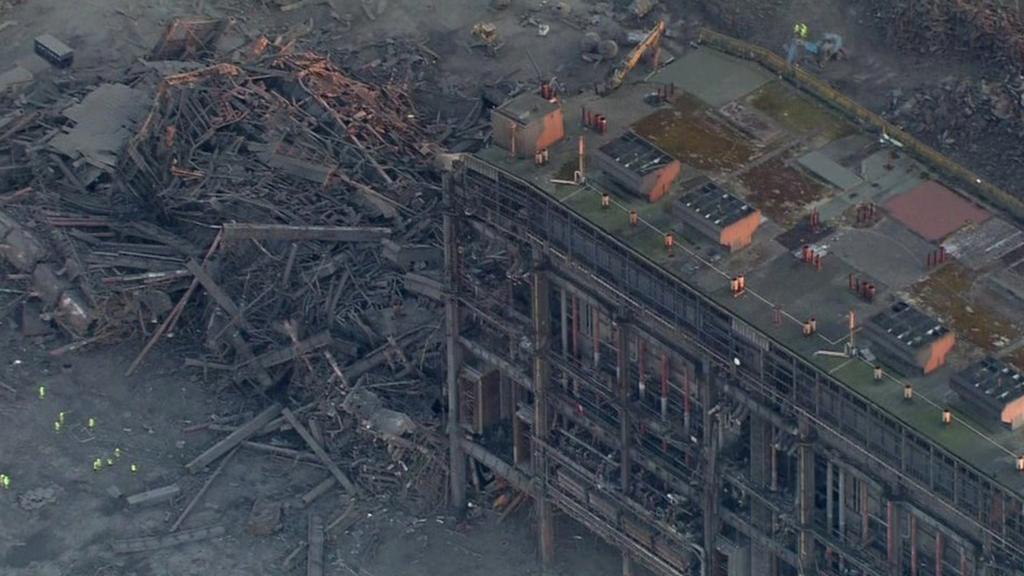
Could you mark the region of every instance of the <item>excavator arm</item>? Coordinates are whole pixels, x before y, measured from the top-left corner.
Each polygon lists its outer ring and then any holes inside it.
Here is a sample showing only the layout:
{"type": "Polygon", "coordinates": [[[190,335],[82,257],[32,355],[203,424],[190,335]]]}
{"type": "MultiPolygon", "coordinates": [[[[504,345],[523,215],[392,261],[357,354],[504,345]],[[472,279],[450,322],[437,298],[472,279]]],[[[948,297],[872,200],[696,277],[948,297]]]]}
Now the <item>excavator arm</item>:
{"type": "Polygon", "coordinates": [[[605,86],[605,93],[610,92],[618,88],[624,81],[629,72],[637,65],[642,57],[650,50],[657,50],[660,41],[666,30],[666,26],[664,21],[659,21],[643,40],[633,48],[612,72],[605,86]]]}

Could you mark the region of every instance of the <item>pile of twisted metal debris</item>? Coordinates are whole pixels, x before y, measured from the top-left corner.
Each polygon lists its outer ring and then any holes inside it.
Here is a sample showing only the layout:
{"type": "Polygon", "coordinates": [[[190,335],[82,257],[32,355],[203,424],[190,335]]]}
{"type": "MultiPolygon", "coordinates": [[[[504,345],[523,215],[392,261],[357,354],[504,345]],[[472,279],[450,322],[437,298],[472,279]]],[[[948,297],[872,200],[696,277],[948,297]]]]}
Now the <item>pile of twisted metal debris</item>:
{"type": "Polygon", "coordinates": [[[444,505],[445,463],[434,436],[443,333],[439,305],[443,254],[438,236],[440,177],[430,166],[435,150],[408,95],[395,87],[373,85],[350,77],[325,57],[299,51],[290,43],[260,39],[219,60],[203,59],[222,27],[213,20],[174,21],[150,61],[132,67],[115,80],[91,87],[69,75],[0,98],[0,269],[20,294],[0,312],[17,312],[27,336],[59,335],[53,354],[129,338],[145,344],[128,372],[137,370],[157,343],[173,344],[219,388],[235,386],[251,396],[302,398],[306,405],[290,409],[277,402],[246,423],[213,420],[202,427],[232,432],[186,467],[194,473],[240,446],[320,463],[332,474],[308,496],[310,501],[337,485],[352,493],[400,492],[431,507],[444,505]],[[259,435],[294,429],[300,439],[293,449],[257,443],[259,435]],[[346,430],[363,430],[368,441],[355,446],[346,430]]]}

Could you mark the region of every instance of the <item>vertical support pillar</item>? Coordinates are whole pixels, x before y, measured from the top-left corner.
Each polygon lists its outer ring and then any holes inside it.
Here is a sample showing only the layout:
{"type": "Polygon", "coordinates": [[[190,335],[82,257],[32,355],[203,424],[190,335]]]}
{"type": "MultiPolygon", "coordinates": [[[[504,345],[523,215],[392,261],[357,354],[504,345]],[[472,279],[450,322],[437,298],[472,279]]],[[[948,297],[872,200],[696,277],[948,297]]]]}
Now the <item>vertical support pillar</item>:
{"type": "Polygon", "coordinates": [[[458,338],[460,330],[460,318],[458,302],[459,272],[459,260],[457,249],[458,225],[454,194],[454,185],[451,175],[446,173],[443,177],[443,189],[445,197],[446,207],[443,217],[443,234],[446,276],[445,297],[446,341],[446,380],[448,404],[447,429],[449,442],[450,488],[451,505],[458,517],[465,512],[466,500],[466,456],[462,449],[460,421],[460,398],[458,380],[462,365],[462,354],[458,344],[458,338]]]}
{"type": "Polygon", "coordinates": [[[569,350],[569,322],[570,314],[568,308],[568,296],[567,289],[564,285],[559,289],[560,299],[560,322],[561,350],[563,358],[567,358],[569,350]]]}
{"type": "Polygon", "coordinates": [[[899,506],[897,502],[890,498],[887,502],[887,553],[889,569],[889,574],[896,576],[902,574],[902,540],[900,536],[900,520],[901,516],[899,506]]]}
{"type": "Polygon", "coordinates": [[[834,537],[834,487],[834,466],[832,460],[828,459],[826,465],[826,524],[827,522],[826,536],[830,538],[834,537]]]}
{"type": "Polygon", "coordinates": [[[691,405],[691,378],[694,376],[684,370],[683,377],[683,431],[684,437],[689,436],[691,429],[691,414],[692,410],[691,405]]]}
{"type": "MultiPolygon", "coordinates": [[[[770,457],[769,452],[771,448],[771,424],[764,418],[751,412],[750,417],[750,479],[755,490],[762,490],[770,485],[770,457]]],[[[758,542],[752,542],[750,563],[752,576],[760,576],[772,573],[770,568],[773,564],[773,554],[768,547],[758,542]]],[[[750,506],[750,520],[752,527],[766,534],[772,534],[772,512],[763,503],[751,497],[750,506]]]]}
{"type": "MultiPolygon", "coordinates": [[[[534,397],[534,433],[539,442],[534,443],[534,474],[542,478],[546,477],[547,471],[543,446],[549,441],[548,392],[550,377],[550,369],[548,357],[550,345],[550,303],[549,280],[540,254],[535,251],[532,287],[532,312],[534,327],[534,358],[533,375],[534,397]]],[[[542,565],[546,568],[551,566],[554,555],[554,522],[551,504],[547,499],[545,490],[541,489],[535,496],[538,525],[539,547],[542,565]]]]}
{"type": "Polygon", "coordinates": [[[815,558],[814,551],[815,541],[812,530],[813,520],[815,485],[814,472],[814,454],[810,424],[806,417],[801,417],[798,424],[799,428],[798,477],[798,489],[797,493],[800,531],[799,535],[798,556],[799,564],[798,568],[800,576],[809,576],[815,572],[815,558]]]}
{"type": "Polygon", "coordinates": [[[937,529],[935,537],[935,576],[942,576],[943,572],[942,558],[943,558],[944,539],[941,530],[937,529]]]}
{"type": "Polygon", "coordinates": [[[664,421],[667,416],[667,395],[669,388],[669,360],[667,351],[663,351],[661,356],[660,379],[660,391],[659,402],[662,420],[664,421]]]}
{"type": "Polygon", "coordinates": [[[579,314],[580,308],[577,296],[574,294],[570,297],[571,303],[572,318],[571,323],[571,355],[574,360],[578,360],[579,348],[579,333],[580,329],[579,314]]]}
{"type": "Polygon", "coordinates": [[[772,492],[778,492],[778,460],[777,437],[780,432],[777,428],[772,427],[769,439],[769,454],[770,458],[769,479],[769,490],[772,492]]]}
{"type": "Polygon", "coordinates": [[[915,515],[911,512],[910,517],[910,536],[911,558],[911,566],[910,568],[911,576],[918,576],[917,536],[917,520],[915,515]]]}
{"type": "Polygon", "coordinates": [[[861,525],[862,545],[866,547],[870,542],[870,522],[868,501],[869,500],[868,482],[860,481],[860,494],[859,499],[861,510],[861,525]]]}
{"type": "Polygon", "coordinates": [[[838,521],[838,542],[846,542],[846,487],[847,475],[843,466],[838,466],[838,492],[837,499],[838,521]]]}
{"type": "MultiPolygon", "coordinates": [[[[621,489],[624,497],[628,498],[632,489],[631,484],[631,446],[632,446],[629,381],[629,356],[628,349],[630,332],[628,318],[623,314],[619,314],[617,321],[616,347],[617,353],[616,363],[618,396],[620,407],[620,435],[621,447],[620,454],[621,460],[620,465],[621,489]]],[[[627,552],[623,550],[622,556],[623,566],[623,576],[633,576],[633,563],[627,552]]]]}
{"type": "Polygon", "coordinates": [[[700,576],[710,576],[718,572],[716,564],[717,556],[717,536],[720,530],[719,517],[720,478],[718,468],[717,453],[719,449],[718,418],[718,394],[719,384],[710,360],[706,356],[703,361],[700,395],[703,408],[702,412],[703,420],[702,455],[704,460],[703,505],[703,527],[704,531],[702,569],[700,576]]]}

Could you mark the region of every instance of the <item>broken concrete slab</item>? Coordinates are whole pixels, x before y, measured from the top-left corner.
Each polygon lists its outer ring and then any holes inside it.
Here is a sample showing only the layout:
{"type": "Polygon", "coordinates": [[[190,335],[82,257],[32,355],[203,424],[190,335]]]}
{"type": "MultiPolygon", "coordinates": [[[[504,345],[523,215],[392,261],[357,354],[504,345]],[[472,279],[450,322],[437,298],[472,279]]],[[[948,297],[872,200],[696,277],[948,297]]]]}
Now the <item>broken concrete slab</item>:
{"type": "Polygon", "coordinates": [[[39,302],[33,301],[22,303],[20,316],[18,324],[20,333],[24,336],[29,337],[44,336],[52,333],[53,330],[49,323],[45,322],[42,318],[43,310],[39,302]]]}
{"type": "Polygon", "coordinates": [[[51,149],[73,159],[82,158],[90,164],[99,168],[112,170],[117,163],[118,155],[139,122],[149,110],[149,96],[146,92],[121,84],[103,84],[87,95],[81,102],[64,110],[63,115],[76,124],[73,128],[54,137],[48,144],[51,149]]]}
{"type": "Polygon", "coordinates": [[[0,255],[18,270],[27,273],[33,271],[37,263],[44,259],[47,254],[47,250],[33,234],[24,228],[17,226],[6,235],[0,245],[0,255]]]}
{"type": "Polygon", "coordinates": [[[58,276],[57,272],[50,263],[43,262],[37,265],[32,273],[33,286],[37,294],[46,306],[51,307],[57,304],[61,294],[65,292],[71,286],[67,282],[58,276]]]}
{"type": "Polygon", "coordinates": [[[408,415],[384,407],[382,400],[370,390],[358,388],[349,393],[341,406],[345,411],[358,417],[368,429],[372,430],[385,437],[400,437],[416,429],[416,424],[408,415]]]}
{"type": "Polygon", "coordinates": [[[87,334],[95,319],[95,315],[88,304],[84,296],[76,289],[72,289],[64,292],[59,299],[57,307],[58,311],[62,318],[71,329],[72,331],[81,336],[87,334]]]}
{"type": "Polygon", "coordinates": [[[382,255],[387,259],[406,271],[413,269],[414,265],[421,264],[433,268],[441,266],[444,260],[443,250],[439,247],[427,245],[402,245],[386,239],[382,241],[384,249],[382,255]]]}

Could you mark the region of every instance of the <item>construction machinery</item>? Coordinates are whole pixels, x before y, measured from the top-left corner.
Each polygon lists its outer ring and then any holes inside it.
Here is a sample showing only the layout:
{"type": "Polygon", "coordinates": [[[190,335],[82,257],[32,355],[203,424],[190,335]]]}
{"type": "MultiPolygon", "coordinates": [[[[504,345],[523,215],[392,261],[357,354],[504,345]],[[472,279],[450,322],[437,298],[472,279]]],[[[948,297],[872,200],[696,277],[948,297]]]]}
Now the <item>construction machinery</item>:
{"type": "Polygon", "coordinates": [[[666,25],[663,20],[659,20],[652,30],[645,36],[643,40],[634,47],[612,71],[609,77],[599,91],[603,94],[607,94],[621,86],[629,72],[637,65],[642,57],[650,51],[652,58],[652,67],[657,68],[660,47],[660,41],[666,31],[666,25]]]}
{"type": "Polygon", "coordinates": [[[845,56],[842,36],[836,33],[829,32],[822,35],[821,40],[809,40],[799,37],[795,37],[786,45],[787,63],[792,66],[800,61],[805,54],[815,58],[819,67],[823,67],[826,62],[845,56]]]}

